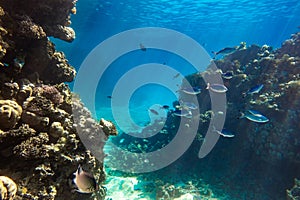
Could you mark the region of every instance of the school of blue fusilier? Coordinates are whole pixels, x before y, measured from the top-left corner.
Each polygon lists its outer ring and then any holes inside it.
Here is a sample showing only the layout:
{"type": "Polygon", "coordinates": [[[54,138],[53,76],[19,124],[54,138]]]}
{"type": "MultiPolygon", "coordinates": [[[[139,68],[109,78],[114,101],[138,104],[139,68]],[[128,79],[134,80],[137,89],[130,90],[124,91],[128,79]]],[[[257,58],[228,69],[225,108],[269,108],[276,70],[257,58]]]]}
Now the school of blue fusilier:
{"type": "MultiPolygon", "coordinates": [[[[246,110],[245,112],[241,112],[241,116],[238,118],[245,118],[253,122],[260,123],[265,123],[269,121],[269,119],[257,110],[251,110],[246,110]]],[[[181,109],[175,111],[172,113],[176,116],[191,118],[192,114],[191,110],[193,109],[197,109],[193,103],[185,102],[181,102],[181,109]]],[[[221,84],[214,84],[208,83],[206,89],[216,93],[225,93],[229,90],[228,89],[225,85],[221,84]]],[[[242,94],[244,97],[248,95],[251,95],[259,93],[263,88],[264,86],[262,83],[251,88],[247,91],[242,94]]],[[[182,88],[179,90],[183,92],[183,93],[192,95],[196,95],[201,93],[201,89],[197,87],[193,87],[191,88],[182,88]]],[[[232,132],[226,129],[220,130],[216,130],[215,128],[215,131],[219,134],[224,137],[231,138],[235,136],[232,132]]],[[[223,78],[228,80],[232,78],[234,73],[230,72],[224,72],[226,73],[221,72],[223,78]]]]}

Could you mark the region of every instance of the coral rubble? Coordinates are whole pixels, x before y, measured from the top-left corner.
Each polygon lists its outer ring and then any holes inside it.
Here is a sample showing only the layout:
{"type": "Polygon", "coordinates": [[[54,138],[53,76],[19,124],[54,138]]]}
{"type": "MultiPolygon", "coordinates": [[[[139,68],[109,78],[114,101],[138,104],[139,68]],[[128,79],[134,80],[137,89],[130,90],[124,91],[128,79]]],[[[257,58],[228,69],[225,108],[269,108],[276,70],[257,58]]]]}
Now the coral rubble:
{"type": "MultiPolygon", "coordinates": [[[[0,176],[0,199],[89,199],[92,195],[84,195],[73,191],[75,186],[72,182],[72,177],[79,164],[95,175],[100,186],[106,177],[103,168],[103,160],[98,158],[104,158],[103,147],[109,135],[116,134],[114,126],[108,122],[100,124],[93,119],[91,115],[78,98],[74,97],[66,83],[73,81],[76,74],[75,69],[70,65],[62,52],[56,52],[54,44],[47,38],[51,36],[70,42],[75,39],[75,33],[70,26],[70,14],[76,14],[75,4],[77,0],[60,0],[46,1],[32,0],[20,1],[14,0],[10,1],[0,0],[0,163],[0,175],[10,176],[14,181],[10,183],[16,190],[7,189],[8,181],[0,176]],[[98,152],[97,159],[84,146],[79,137],[79,131],[92,138],[101,138],[93,143],[98,152]],[[74,120],[72,107],[76,108],[77,115],[89,123],[82,123],[74,120]],[[108,132],[103,133],[101,127],[108,132]]],[[[94,195],[99,199],[104,198],[105,190],[101,187],[94,195]]]]}

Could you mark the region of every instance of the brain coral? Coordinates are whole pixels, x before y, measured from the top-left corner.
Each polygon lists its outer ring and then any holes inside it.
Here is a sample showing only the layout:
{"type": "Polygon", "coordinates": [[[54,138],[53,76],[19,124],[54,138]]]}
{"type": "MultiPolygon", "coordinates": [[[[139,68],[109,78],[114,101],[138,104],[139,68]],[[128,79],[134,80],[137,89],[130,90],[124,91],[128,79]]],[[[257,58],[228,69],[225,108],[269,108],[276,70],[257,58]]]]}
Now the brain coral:
{"type": "Polygon", "coordinates": [[[12,128],[16,125],[19,120],[22,113],[22,107],[15,102],[16,101],[8,100],[0,100],[0,129],[5,130],[12,128]]]}

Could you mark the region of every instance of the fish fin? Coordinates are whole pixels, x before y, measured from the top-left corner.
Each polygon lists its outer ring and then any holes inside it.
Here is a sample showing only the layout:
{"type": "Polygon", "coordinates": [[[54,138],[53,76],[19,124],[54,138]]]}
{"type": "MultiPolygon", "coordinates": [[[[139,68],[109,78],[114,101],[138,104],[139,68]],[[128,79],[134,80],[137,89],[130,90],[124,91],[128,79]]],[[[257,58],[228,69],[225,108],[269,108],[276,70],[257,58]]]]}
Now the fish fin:
{"type": "Polygon", "coordinates": [[[76,191],[76,192],[84,194],[88,192],[85,192],[79,189],[75,189],[74,191],[76,191]]]}
{"type": "Polygon", "coordinates": [[[82,173],[83,171],[83,170],[80,164],[79,163],[78,168],[76,174],[78,174],[78,175],[82,173]]]}

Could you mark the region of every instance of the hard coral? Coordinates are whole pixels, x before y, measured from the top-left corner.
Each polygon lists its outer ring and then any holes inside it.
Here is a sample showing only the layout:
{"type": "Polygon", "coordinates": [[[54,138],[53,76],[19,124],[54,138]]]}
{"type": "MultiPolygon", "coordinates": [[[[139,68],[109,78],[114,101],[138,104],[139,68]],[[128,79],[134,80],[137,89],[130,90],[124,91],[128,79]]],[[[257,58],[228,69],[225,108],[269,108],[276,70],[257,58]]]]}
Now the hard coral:
{"type": "Polygon", "coordinates": [[[15,102],[16,101],[8,100],[0,100],[0,129],[5,130],[15,127],[19,120],[22,113],[22,107],[15,102]]]}
{"type": "Polygon", "coordinates": [[[39,88],[41,88],[41,95],[47,98],[48,99],[49,99],[56,105],[61,104],[63,101],[63,97],[60,93],[55,86],[45,85],[43,85],[39,88]]]}
{"type": "Polygon", "coordinates": [[[15,182],[11,179],[8,177],[4,176],[0,176],[0,199],[3,200],[13,200],[15,197],[17,190],[17,186],[15,182]]]}
{"type": "Polygon", "coordinates": [[[30,159],[38,159],[45,158],[49,157],[49,155],[47,147],[45,144],[49,141],[49,137],[47,133],[41,133],[37,136],[32,137],[27,140],[24,141],[20,144],[14,147],[14,154],[18,155],[21,158],[23,158],[27,160],[30,159]]]}

